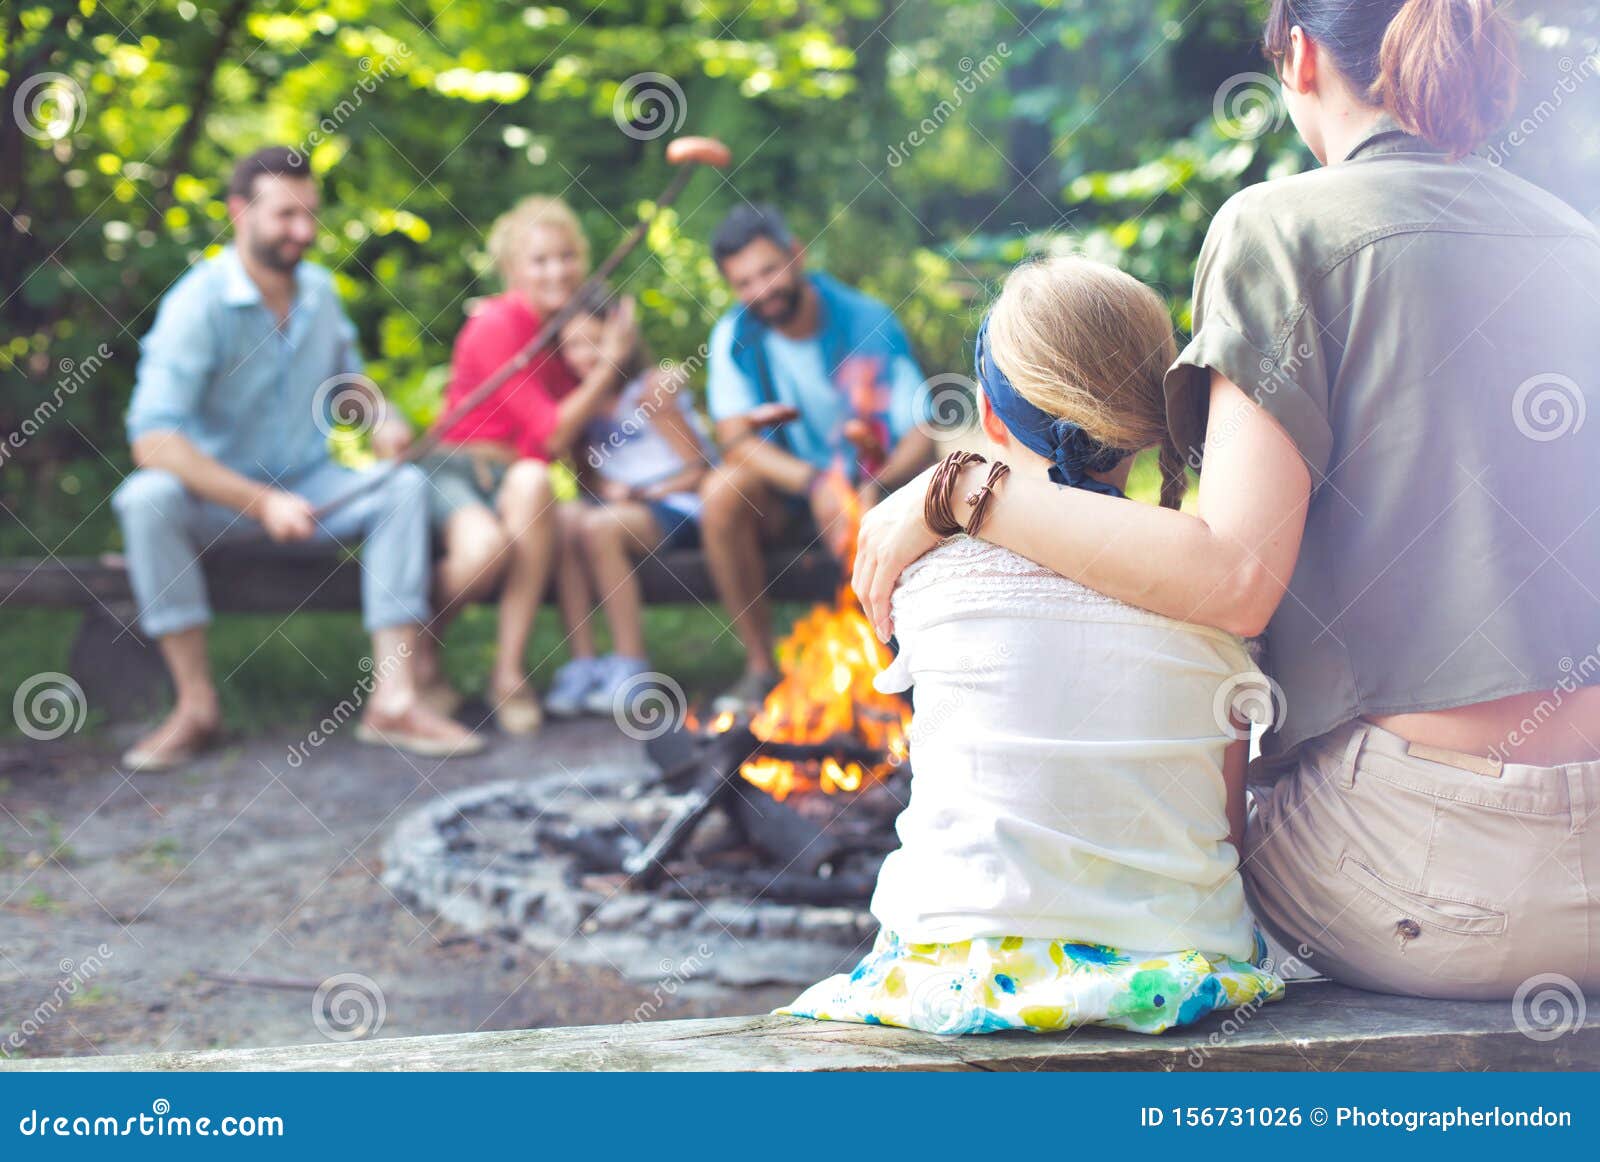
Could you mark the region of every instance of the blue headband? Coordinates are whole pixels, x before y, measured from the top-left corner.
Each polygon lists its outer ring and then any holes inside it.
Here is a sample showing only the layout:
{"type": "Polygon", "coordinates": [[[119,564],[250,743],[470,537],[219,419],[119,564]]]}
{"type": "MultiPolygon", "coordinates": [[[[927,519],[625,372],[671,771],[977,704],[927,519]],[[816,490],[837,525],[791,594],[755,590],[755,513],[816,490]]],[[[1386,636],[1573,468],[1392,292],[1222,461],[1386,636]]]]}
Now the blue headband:
{"type": "Polygon", "coordinates": [[[976,374],[993,411],[1023,446],[1051,460],[1050,478],[1060,484],[1118,497],[1124,494],[1113,485],[1093,479],[1088,472],[1108,472],[1129,453],[1102,444],[1091,437],[1079,426],[1067,420],[1051,416],[1024,398],[1016,389],[989,353],[988,333],[989,319],[986,315],[978,335],[976,354],[976,374]]]}

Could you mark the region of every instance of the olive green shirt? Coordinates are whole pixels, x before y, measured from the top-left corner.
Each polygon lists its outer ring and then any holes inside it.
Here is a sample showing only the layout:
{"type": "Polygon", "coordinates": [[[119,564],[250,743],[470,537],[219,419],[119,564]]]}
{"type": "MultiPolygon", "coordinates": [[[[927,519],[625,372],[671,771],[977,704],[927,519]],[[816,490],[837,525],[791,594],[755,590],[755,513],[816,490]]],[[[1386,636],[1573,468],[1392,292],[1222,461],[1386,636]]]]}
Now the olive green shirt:
{"type": "Polygon", "coordinates": [[[1280,754],[1357,716],[1443,709],[1600,677],[1600,235],[1564,202],[1478,157],[1455,162],[1386,119],[1339,164],[1248,188],[1227,201],[1212,222],[1196,271],[1193,338],[1166,377],[1168,419],[1179,446],[1198,465],[1212,371],[1234,382],[1281,424],[1310,468],[1313,489],[1299,559],[1266,635],[1267,671],[1284,692],[1281,721],[1264,740],[1264,753],[1280,754]]]}

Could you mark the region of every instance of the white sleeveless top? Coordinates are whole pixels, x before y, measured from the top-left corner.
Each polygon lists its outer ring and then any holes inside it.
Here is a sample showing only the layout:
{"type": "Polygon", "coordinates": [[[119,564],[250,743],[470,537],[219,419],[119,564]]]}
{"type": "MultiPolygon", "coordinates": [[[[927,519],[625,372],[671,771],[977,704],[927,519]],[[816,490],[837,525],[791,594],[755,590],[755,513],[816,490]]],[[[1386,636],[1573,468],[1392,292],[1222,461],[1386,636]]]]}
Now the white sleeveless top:
{"type": "Polygon", "coordinates": [[[910,744],[911,798],[896,825],[902,844],[884,863],[871,908],[879,922],[908,941],[951,943],[982,937],[1020,936],[1098,943],[1129,950],[1197,950],[1248,959],[1254,951],[1252,928],[1228,831],[1222,770],[1231,677],[1256,670],[1240,641],[1227,633],[1163,618],[1087,589],[1001,547],[958,535],[905,570],[892,599],[901,653],[876,682],[885,692],[915,686],[910,744]]]}
{"type": "MultiPolygon", "coordinates": [[[[681,455],[658,429],[644,400],[649,378],[641,374],[623,387],[612,408],[590,420],[585,432],[591,463],[600,477],[634,487],[646,487],[676,475],[687,465],[681,455]]],[[[701,444],[703,457],[710,463],[712,457],[711,446],[688,397],[687,391],[673,393],[673,402],[664,406],[679,406],[701,444]]],[[[690,491],[665,496],[661,502],[690,516],[698,516],[701,504],[698,492],[690,491]]]]}

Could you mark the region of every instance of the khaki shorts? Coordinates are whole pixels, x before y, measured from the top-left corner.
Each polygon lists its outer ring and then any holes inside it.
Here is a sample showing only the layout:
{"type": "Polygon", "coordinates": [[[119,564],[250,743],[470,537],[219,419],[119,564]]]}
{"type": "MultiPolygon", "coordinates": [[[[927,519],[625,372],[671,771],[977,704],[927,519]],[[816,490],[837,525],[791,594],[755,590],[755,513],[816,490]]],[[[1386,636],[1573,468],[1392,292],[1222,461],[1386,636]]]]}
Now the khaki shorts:
{"type": "Polygon", "coordinates": [[[434,529],[442,528],[452,513],[462,508],[477,505],[494,510],[496,493],[510,465],[490,458],[475,455],[465,450],[445,450],[431,453],[419,459],[417,465],[429,479],[429,499],[430,519],[434,529]]]}
{"type": "Polygon", "coordinates": [[[1589,991],[1600,988],[1600,823],[1600,760],[1544,768],[1510,762],[1489,774],[1484,760],[1445,751],[1426,751],[1378,727],[1355,720],[1300,748],[1283,777],[1264,787],[1255,787],[1241,870],[1256,919],[1288,950],[1314,969],[1348,985],[1407,995],[1456,998],[1504,998],[1535,975],[1562,974],[1589,991]]]}

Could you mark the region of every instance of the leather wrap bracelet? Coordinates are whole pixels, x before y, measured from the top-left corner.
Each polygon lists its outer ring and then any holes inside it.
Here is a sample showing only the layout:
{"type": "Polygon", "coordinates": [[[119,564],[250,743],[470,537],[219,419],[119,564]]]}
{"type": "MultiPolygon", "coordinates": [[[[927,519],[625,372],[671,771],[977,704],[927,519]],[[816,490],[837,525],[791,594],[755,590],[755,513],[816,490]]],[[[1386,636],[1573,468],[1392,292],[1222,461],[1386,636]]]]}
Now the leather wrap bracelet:
{"type": "MultiPolygon", "coordinates": [[[[955,488],[963,471],[972,464],[987,463],[987,457],[975,452],[959,451],[948,454],[936,467],[925,497],[924,518],[929,529],[941,537],[948,537],[964,531],[970,532],[976,525],[970,520],[965,528],[955,517],[952,504],[955,488]]],[[[987,491],[1010,469],[998,462],[991,467],[988,479],[983,487],[968,495],[969,504],[976,496],[981,504],[991,494],[987,491]]]]}
{"type": "Polygon", "coordinates": [[[1010,471],[1009,465],[996,461],[991,464],[985,483],[980,487],[967,494],[965,500],[972,507],[965,530],[969,536],[977,536],[982,525],[988,514],[996,486],[1010,471]]]}

